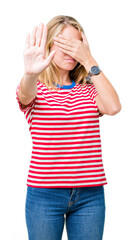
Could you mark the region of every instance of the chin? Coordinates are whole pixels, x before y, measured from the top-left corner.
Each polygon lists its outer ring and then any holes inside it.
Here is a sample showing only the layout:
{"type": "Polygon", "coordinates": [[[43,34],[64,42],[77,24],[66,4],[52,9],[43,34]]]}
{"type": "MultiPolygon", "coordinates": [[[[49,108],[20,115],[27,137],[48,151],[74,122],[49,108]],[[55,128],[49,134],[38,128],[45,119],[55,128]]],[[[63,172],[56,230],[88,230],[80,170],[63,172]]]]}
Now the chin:
{"type": "Polygon", "coordinates": [[[60,69],[67,70],[73,70],[77,64],[77,62],[71,63],[73,62],[69,63],[58,66],[60,69]]]}

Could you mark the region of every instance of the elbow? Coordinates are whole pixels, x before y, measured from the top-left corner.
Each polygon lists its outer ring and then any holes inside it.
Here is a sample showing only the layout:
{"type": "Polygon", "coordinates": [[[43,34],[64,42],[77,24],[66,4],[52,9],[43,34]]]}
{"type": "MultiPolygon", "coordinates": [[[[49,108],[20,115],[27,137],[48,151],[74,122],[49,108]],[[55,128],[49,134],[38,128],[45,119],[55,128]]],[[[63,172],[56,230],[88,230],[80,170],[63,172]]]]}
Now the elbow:
{"type": "Polygon", "coordinates": [[[115,115],[120,112],[122,108],[121,104],[120,103],[119,105],[113,108],[114,109],[110,111],[109,115],[115,115]]]}

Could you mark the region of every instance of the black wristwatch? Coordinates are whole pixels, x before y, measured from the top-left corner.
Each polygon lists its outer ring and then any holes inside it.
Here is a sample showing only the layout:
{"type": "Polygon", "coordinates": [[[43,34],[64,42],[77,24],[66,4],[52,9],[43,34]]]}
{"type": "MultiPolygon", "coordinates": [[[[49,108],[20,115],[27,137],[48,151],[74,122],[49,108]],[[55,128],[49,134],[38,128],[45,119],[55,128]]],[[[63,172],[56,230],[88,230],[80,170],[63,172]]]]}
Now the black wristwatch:
{"type": "Polygon", "coordinates": [[[91,80],[91,76],[94,75],[98,75],[101,71],[99,67],[100,66],[92,66],[89,71],[88,76],[87,74],[86,80],[93,82],[91,80]]]}

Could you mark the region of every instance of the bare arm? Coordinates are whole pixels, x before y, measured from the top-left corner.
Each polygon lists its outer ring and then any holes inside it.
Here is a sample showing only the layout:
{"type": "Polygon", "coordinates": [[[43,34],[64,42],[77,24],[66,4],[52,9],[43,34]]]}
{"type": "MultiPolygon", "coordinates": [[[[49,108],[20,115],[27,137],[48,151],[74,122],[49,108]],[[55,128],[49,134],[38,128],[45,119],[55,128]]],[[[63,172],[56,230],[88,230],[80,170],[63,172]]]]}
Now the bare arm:
{"type": "Polygon", "coordinates": [[[22,107],[24,108],[33,100],[37,93],[37,80],[36,76],[35,79],[33,76],[33,78],[29,76],[26,74],[24,74],[23,78],[21,80],[20,84],[20,88],[18,92],[18,96],[21,103],[22,103],[22,107]]]}
{"type": "MultiPolygon", "coordinates": [[[[91,75],[91,79],[97,90],[99,94],[95,98],[100,112],[104,114],[113,115],[114,115],[120,111],[122,107],[117,93],[116,91],[110,82],[101,70],[100,74],[92,76],[91,75]]],[[[96,61],[95,61],[92,56],[85,64],[85,69],[86,67],[87,72],[89,72],[90,68],[95,65],[98,65],[96,61]]]]}
{"type": "Polygon", "coordinates": [[[45,52],[47,36],[47,26],[42,23],[40,23],[39,27],[35,26],[34,27],[31,35],[27,33],[26,43],[24,53],[24,60],[25,72],[23,77],[21,80],[20,84],[20,88],[18,92],[19,101],[21,102],[23,108],[24,108],[34,99],[37,94],[37,81],[40,73],[44,71],[49,65],[52,60],[53,59],[56,52],[55,50],[51,51],[47,58],[45,58],[45,52]]]}

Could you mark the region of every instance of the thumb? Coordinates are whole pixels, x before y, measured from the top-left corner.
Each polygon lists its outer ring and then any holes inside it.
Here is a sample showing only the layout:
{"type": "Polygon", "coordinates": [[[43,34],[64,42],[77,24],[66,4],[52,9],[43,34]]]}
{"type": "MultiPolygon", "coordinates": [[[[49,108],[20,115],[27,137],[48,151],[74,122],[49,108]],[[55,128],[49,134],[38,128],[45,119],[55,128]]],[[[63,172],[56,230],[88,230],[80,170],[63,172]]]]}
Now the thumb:
{"type": "Polygon", "coordinates": [[[47,58],[44,60],[44,64],[46,65],[46,68],[50,63],[54,57],[54,56],[56,52],[56,50],[52,50],[54,51],[51,51],[47,58]]]}

